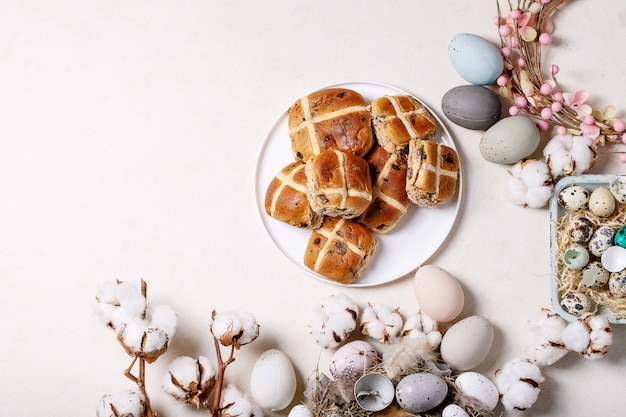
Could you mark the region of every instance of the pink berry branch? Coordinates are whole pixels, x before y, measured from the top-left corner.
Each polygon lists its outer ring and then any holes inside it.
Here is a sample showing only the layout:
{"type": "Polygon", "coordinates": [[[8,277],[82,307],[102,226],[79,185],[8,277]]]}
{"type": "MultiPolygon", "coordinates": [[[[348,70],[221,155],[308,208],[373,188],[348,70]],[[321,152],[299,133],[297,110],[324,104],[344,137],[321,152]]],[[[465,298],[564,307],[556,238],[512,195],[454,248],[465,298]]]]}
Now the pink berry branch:
{"type": "MultiPolygon", "coordinates": [[[[614,118],[616,112],[614,106],[609,106],[603,111],[593,109],[585,102],[589,96],[586,91],[579,91],[574,94],[564,92],[556,78],[559,68],[556,64],[550,66],[550,79],[544,79],[542,67],[542,50],[553,42],[552,35],[554,28],[552,17],[556,11],[571,0],[518,0],[516,5],[509,1],[509,12],[504,16],[497,0],[498,14],[493,22],[498,26],[505,71],[496,81],[500,89],[500,95],[513,101],[508,113],[513,116],[522,113],[534,119],[539,129],[544,131],[556,126],[558,135],[569,135],[590,137],[595,146],[603,146],[605,141],[614,142],[625,141],[626,122],[614,118]]],[[[626,154],[621,154],[620,159],[626,163],[626,154]]]]}

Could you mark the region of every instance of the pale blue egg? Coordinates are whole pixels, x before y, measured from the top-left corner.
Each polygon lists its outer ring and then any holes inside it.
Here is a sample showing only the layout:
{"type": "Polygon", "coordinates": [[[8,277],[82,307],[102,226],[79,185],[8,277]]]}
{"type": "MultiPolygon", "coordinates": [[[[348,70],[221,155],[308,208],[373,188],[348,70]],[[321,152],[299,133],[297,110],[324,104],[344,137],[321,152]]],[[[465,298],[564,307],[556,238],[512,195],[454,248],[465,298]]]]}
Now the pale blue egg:
{"type": "Polygon", "coordinates": [[[493,83],[503,72],[504,64],[502,56],[498,48],[492,43],[480,36],[468,33],[460,33],[453,37],[448,46],[448,53],[450,61],[457,72],[463,79],[472,84],[479,85],[488,85],[493,83]]]}

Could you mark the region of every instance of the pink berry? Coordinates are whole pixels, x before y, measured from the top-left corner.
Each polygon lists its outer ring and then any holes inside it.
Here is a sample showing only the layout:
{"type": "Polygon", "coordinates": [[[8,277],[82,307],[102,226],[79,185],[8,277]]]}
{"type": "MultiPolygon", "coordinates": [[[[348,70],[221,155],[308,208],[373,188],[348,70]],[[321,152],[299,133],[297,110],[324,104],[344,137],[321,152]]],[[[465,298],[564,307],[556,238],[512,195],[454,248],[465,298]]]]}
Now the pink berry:
{"type": "Polygon", "coordinates": [[[564,98],[562,93],[561,92],[557,92],[555,93],[554,93],[553,97],[557,102],[562,103],[564,102],[564,98]]]}
{"type": "Polygon", "coordinates": [[[553,64],[552,66],[551,64],[551,74],[554,75],[558,74],[558,73],[560,69],[557,64],[553,64]]]}
{"type": "Polygon", "coordinates": [[[520,68],[524,68],[526,65],[526,64],[523,58],[519,58],[518,61],[518,65],[520,68]]]}
{"type": "Polygon", "coordinates": [[[626,144],[626,135],[622,135],[622,142],[626,144]]]}
{"type": "Polygon", "coordinates": [[[503,74],[496,79],[496,84],[501,87],[507,85],[509,81],[509,78],[503,74]]]}
{"type": "Polygon", "coordinates": [[[546,120],[548,120],[552,118],[553,114],[552,110],[549,108],[543,108],[541,111],[541,117],[546,120]]]}
{"type": "Polygon", "coordinates": [[[513,19],[518,19],[521,17],[522,13],[519,9],[516,9],[511,11],[509,16],[513,19]]]}
{"type": "Polygon", "coordinates": [[[539,40],[540,44],[545,45],[550,45],[552,42],[552,37],[550,34],[546,33],[542,33],[539,37],[539,40]]]}
{"type": "Polygon", "coordinates": [[[536,123],[537,126],[540,131],[546,131],[549,129],[550,125],[546,120],[537,120],[536,123]]]}
{"type": "Polygon", "coordinates": [[[540,88],[540,90],[542,93],[547,95],[551,94],[552,90],[552,86],[550,84],[546,83],[544,83],[540,88]]]}
{"type": "Polygon", "coordinates": [[[516,96],[518,97],[515,97],[514,101],[517,107],[521,108],[525,108],[527,105],[527,100],[526,98],[521,96],[516,96]]]}
{"type": "Polygon", "coordinates": [[[622,163],[626,163],[626,154],[622,153],[619,158],[622,163]]]}
{"type": "Polygon", "coordinates": [[[621,133],[622,132],[625,130],[626,130],[626,124],[624,121],[620,120],[615,120],[613,126],[614,130],[621,133]]]}
{"type": "Polygon", "coordinates": [[[552,103],[551,108],[553,112],[559,112],[561,111],[563,107],[561,102],[556,101],[552,103]]]}
{"type": "Polygon", "coordinates": [[[503,47],[501,50],[501,53],[503,57],[508,58],[511,54],[511,50],[507,47],[503,47]]]}
{"type": "Polygon", "coordinates": [[[557,134],[561,136],[562,136],[566,135],[567,131],[567,128],[563,126],[559,126],[557,129],[557,134]]]}
{"type": "Polygon", "coordinates": [[[499,26],[498,30],[500,35],[504,37],[507,37],[511,35],[511,29],[509,26],[503,25],[504,26],[499,26]]]}
{"type": "Polygon", "coordinates": [[[498,26],[503,23],[504,19],[503,19],[499,16],[495,16],[493,20],[494,25],[498,26]]]}
{"type": "Polygon", "coordinates": [[[517,106],[511,106],[509,109],[509,115],[511,116],[515,116],[519,114],[520,110],[517,106]]]}
{"type": "Polygon", "coordinates": [[[583,122],[586,125],[590,126],[594,124],[595,123],[595,119],[594,116],[590,115],[588,115],[584,117],[583,122]]]}
{"type": "Polygon", "coordinates": [[[519,41],[517,37],[511,37],[511,47],[515,48],[519,48],[519,41]]]}
{"type": "Polygon", "coordinates": [[[551,0],[543,0],[541,1],[543,4],[547,4],[551,2],[551,0]]]}

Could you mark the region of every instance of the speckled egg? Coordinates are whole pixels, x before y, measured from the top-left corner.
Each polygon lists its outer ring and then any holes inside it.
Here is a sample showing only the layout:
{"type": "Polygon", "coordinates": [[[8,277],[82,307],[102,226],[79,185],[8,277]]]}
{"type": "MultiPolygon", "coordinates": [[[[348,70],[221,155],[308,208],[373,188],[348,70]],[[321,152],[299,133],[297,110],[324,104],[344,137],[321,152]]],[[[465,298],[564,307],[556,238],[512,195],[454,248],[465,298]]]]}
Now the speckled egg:
{"type": "Polygon", "coordinates": [[[524,116],[515,116],[513,117],[507,117],[502,119],[488,129],[484,134],[479,143],[479,149],[481,154],[487,161],[499,164],[513,164],[533,154],[539,145],[540,139],[539,131],[534,121],[524,116]]]}
{"type": "Polygon", "coordinates": [[[618,203],[622,204],[626,204],[626,177],[614,177],[611,181],[609,188],[614,197],[618,203]]]}
{"type": "Polygon", "coordinates": [[[608,284],[609,284],[609,289],[612,295],[619,298],[622,298],[626,297],[626,269],[618,272],[611,273],[608,284]]]}
{"type": "Polygon", "coordinates": [[[585,243],[589,241],[594,231],[594,226],[592,221],[587,218],[583,217],[578,217],[580,218],[575,218],[569,223],[568,228],[568,234],[572,242],[577,243],[585,243]]]}
{"type": "Polygon", "coordinates": [[[399,405],[404,409],[413,413],[425,412],[434,408],[441,404],[448,394],[448,385],[442,377],[428,372],[407,375],[399,381],[396,387],[396,399],[399,405]]]}
{"type": "Polygon", "coordinates": [[[572,185],[563,189],[558,193],[557,198],[557,202],[564,208],[571,211],[576,211],[584,209],[588,207],[589,200],[590,196],[590,191],[583,187],[578,185],[572,185]]]}
{"type": "Polygon", "coordinates": [[[468,413],[463,408],[456,404],[449,404],[444,408],[442,412],[441,417],[470,417],[468,413]]]}
{"type": "Polygon", "coordinates": [[[593,261],[584,268],[582,272],[582,284],[589,288],[597,289],[603,287],[608,281],[610,276],[610,272],[606,270],[600,261],[593,261]]]}
{"type": "Polygon", "coordinates": [[[482,404],[491,410],[494,410],[498,403],[499,399],[499,392],[494,382],[483,374],[477,372],[469,371],[458,375],[455,381],[455,385],[460,388],[460,390],[468,396],[477,400],[482,404]]]}
{"type": "Polygon", "coordinates": [[[595,310],[595,306],[593,301],[588,295],[581,293],[571,293],[562,298],[561,303],[561,307],[568,313],[578,317],[586,313],[591,312],[595,310]]]}
{"type": "Polygon", "coordinates": [[[452,122],[462,127],[473,130],[484,130],[494,125],[500,119],[502,106],[499,97],[491,90],[482,86],[474,85],[464,85],[453,88],[444,94],[441,104],[444,115],[452,122]]]}
{"type": "Polygon", "coordinates": [[[602,225],[596,229],[592,235],[590,240],[588,244],[588,251],[593,255],[597,257],[601,257],[602,253],[607,249],[614,244],[614,237],[616,232],[614,228],[610,226],[606,225],[602,225]]]}
{"type": "Polygon", "coordinates": [[[337,378],[344,378],[353,377],[362,373],[373,366],[378,361],[378,354],[375,348],[369,343],[363,340],[354,340],[344,345],[335,351],[331,358],[329,368],[331,375],[337,378]]]}
{"type": "Polygon", "coordinates": [[[502,56],[499,49],[496,45],[477,35],[468,33],[459,33],[451,39],[448,45],[448,56],[453,66],[459,75],[469,83],[477,85],[488,85],[492,83],[502,74],[504,63],[502,56]]]}
{"type": "Polygon", "coordinates": [[[589,253],[587,249],[583,246],[579,244],[575,244],[570,246],[563,251],[563,261],[566,267],[573,270],[580,270],[585,267],[588,263],[590,259],[589,253]]]}
{"type": "Polygon", "coordinates": [[[606,187],[600,186],[595,189],[591,194],[589,200],[589,210],[595,215],[602,218],[608,217],[612,215],[614,211],[616,206],[616,202],[614,197],[610,190],[606,187]]]}

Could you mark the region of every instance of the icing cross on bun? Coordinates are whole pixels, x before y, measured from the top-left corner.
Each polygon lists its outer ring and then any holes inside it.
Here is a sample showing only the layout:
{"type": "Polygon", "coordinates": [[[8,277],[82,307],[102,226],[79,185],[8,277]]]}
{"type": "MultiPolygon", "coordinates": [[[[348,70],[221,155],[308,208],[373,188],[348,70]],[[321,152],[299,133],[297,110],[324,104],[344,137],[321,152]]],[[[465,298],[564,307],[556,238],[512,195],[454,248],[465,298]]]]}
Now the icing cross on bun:
{"type": "Polygon", "coordinates": [[[433,139],[436,132],[436,121],[426,108],[417,100],[413,97],[408,95],[396,95],[390,96],[386,95],[375,99],[371,104],[370,109],[372,116],[373,127],[378,143],[386,150],[391,153],[406,154],[410,139],[433,139]]]}
{"type": "Polygon", "coordinates": [[[307,195],[307,178],[305,172],[305,164],[301,162],[292,162],[283,168],[273,179],[267,189],[264,204],[266,213],[276,219],[297,227],[310,228],[314,229],[319,227],[323,220],[323,216],[316,213],[310,206],[307,195]]]}
{"type": "Polygon", "coordinates": [[[314,92],[296,101],[288,111],[288,125],[292,148],[295,159],[305,162],[312,156],[316,155],[325,150],[335,149],[361,156],[365,156],[375,142],[367,101],[358,92],[343,88],[330,88],[314,92]]]}
{"type": "Polygon", "coordinates": [[[321,227],[313,232],[309,238],[304,258],[304,264],[313,271],[325,277],[342,284],[350,284],[365,270],[377,247],[377,241],[372,231],[354,220],[332,217],[326,217],[321,227]]]}
{"type": "Polygon", "coordinates": [[[434,207],[450,199],[455,192],[456,188],[459,170],[459,163],[458,156],[455,150],[443,144],[428,140],[411,140],[409,144],[409,152],[407,162],[407,178],[406,189],[408,197],[412,202],[421,207],[434,207]]]}

